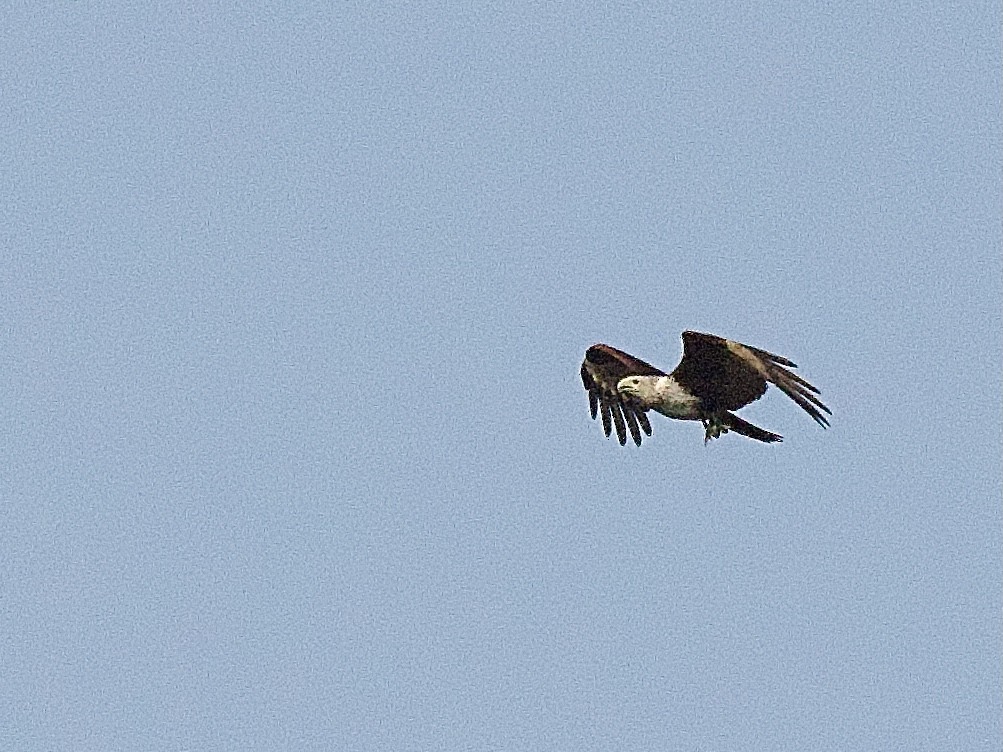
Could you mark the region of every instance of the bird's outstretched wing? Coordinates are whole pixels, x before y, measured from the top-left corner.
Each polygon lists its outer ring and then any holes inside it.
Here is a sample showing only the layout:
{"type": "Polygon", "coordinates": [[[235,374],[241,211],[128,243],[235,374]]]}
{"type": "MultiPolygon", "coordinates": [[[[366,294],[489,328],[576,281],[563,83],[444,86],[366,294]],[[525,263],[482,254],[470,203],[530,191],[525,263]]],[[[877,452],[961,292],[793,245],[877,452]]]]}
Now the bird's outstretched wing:
{"type": "Polygon", "coordinates": [[[633,375],[652,376],[665,376],[664,372],[637,358],[617,349],[604,344],[597,344],[587,349],[581,369],[581,378],[588,393],[591,413],[593,420],[601,413],[604,432],[608,438],[614,426],[620,444],[625,445],[628,429],[635,444],[641,446],[641,431],[650,436],[653,430],[643,408],[637,403],[618,393],[617,384],[622,378],[633,375]]]}
{"type": "Polygon", "coordinates": [[[822,413],[832,414],[819,398],[819,390],[788,369],[798,367],[793,362],[775,354],[714,335],[685,331],[682,336],[684,348],[683,358],[671,375],[687,390],[700,397],[708,410],[735,410],[761,397],[767,389],[767,383],[772,383],[778,387],[824,428],[830,424],[822,413]]]}

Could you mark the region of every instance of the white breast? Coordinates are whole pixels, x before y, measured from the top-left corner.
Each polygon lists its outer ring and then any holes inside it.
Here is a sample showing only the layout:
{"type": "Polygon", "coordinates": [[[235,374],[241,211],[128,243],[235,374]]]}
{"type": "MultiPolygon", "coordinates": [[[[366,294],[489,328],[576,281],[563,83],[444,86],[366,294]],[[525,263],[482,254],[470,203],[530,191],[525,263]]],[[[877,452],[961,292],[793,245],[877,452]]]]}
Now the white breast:
{"type": "Polygon", "coordinates": [[[656,396],[656,403],[651,405],[657,411],[668,417],[679,419],[699,419],[698,409],[700,402],[699,398],[684,391],[678,383],[670,376],[657,377],[654,385],[656,396]]]}

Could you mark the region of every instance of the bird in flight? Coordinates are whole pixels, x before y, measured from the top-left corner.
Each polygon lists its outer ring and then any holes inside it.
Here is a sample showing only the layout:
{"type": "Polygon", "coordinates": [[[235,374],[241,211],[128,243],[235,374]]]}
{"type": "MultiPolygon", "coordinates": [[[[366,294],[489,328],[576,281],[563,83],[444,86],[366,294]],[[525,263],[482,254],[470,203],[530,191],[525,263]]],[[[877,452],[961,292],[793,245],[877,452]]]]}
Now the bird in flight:
{"type": "Polygon", "coordinates": [[[631,355],[605,344],[596,344],[587,349],[581,368],[581,377],[588,394],[592,419],[601,414],[604,433],[608,438],[614,427],[620,444],[625,446],[628,430],[636,446],[640,446],[643,432],[650,436],[652,431],[646,412],[653,410],[673,419],[701,421],[705,429],[705,442],[731,431],[756,440],[769,443],[781,441],[783,437],[751,424],[731,412],[761,398],[770,382],[778,387],[824,428],[830,425],[824,414],[832,413],[819,399],[820,391],[789,369],[798,367],[792,362],[778,355],[714,335],[687,331],[682,334],[684,357],[670,375],[631,355]]]}

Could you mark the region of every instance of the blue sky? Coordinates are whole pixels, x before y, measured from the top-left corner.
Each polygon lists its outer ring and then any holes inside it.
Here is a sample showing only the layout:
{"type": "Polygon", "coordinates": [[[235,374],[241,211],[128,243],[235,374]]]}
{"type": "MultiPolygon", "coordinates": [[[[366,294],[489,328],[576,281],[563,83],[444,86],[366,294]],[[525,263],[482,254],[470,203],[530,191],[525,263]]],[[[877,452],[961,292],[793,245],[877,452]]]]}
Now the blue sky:
{"type": "Polygon", "coordinates": [[[691,4],[267,4],[247,6],[68,2],[4,9],[2,85],[3,413],[0,536],[0,731],[6,748],[24,750],[998,750],[1001,744],[1001,196],[999,7],[988,3],[691,4]],[[669,369],[679,360],[683,329],[715,332],[792,358],[834,411],[826,432],[775,390],[741,414],[786,440],[769,447],[729,435],[704,447],[700,426],[653,417],[654,436],[640,448],[616,446],[590,418],[577,370],[586,347],[601,340],[669,369]]]}

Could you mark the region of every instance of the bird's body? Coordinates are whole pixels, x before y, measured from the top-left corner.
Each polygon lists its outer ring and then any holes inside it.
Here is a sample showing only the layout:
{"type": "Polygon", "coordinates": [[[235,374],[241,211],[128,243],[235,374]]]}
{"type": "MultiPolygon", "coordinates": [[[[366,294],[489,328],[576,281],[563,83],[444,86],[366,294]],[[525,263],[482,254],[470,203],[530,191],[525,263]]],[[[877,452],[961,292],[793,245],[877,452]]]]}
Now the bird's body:
{"type": "Polygon", "coordinates": [[[700,399],[687,391],[670,375],[668,376],[642,376],[630,377],[635,398],[643,405],[670,418],[685,420],[700,420],[700,399]]]}
{"type": "Polygon", "coordinates": [[[638,446],[641,442],[641,430],[650,436],[651,428],[645,412],[653,410],[673,419],[700,420],[705,428],[705,442],[731,430],[762,442],[779,442],[783,437],[750,424],[731,412],[761,397],[770,383],[776,385],[823,427],[829,426],[823,413],[832,413],[819,399],[817,389],[788,369],[796,367],[794,363],[777,355],[713,335],[688,331],[683,333],[684,355],[677,368],[668,374],[633,356],[604,344],[594,345],[588,349],[581,370],[583,384],[588,392],[593,419],[601,412],[604,431],[608,437],[615,426],[619,442],[625,445],[627,431],[638,446]]]}

